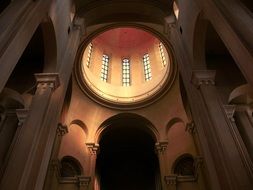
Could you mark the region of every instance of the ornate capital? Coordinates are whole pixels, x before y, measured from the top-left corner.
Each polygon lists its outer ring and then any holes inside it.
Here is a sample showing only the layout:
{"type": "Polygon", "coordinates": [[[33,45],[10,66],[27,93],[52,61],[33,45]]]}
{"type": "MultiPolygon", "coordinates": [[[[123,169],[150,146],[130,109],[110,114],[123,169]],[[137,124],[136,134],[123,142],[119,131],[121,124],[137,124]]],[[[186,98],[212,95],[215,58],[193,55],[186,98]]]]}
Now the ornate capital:
{"type": "Polygon", "coordinates": [[[192,121],[188,123],[187,122],[185,130],[189,132],[190,134],[194,134],[196,130],[195,125],[196,124],[192,121]]]}
{"type": "Polygon", "coordinates": [[[79,186],[83,186],[88,187],[91,180],[91,177],[79,176],[77,176],[78,180],[79,186]]]}
{"type": "Polygon", "coordinates": [[[191,81],[198,89],[201,85],[215,85],[215,79],[216,71],[214,70],[195,70],[194,72],[193,70],[191,81]]]}
{"type": "Polygon", "coordinates": [[[59,123],[57,127],[57,133],[59,136],[63,136],[68,133],[68,129],[67,125],[63,125],[62,123],[59,123]]]}
{"type": "Polygon", "coordinates": [[[155,146],[157,153],[162,153],[166,150],[168,143],[167,141],[160,141],[162,142],[157,142],[155,145],[155,146]]]}
{"type": "Polygon", "coordinates": [[[59,75],[58,73],[36,73],[35,76],[37,84],[37,87],[45,88],[49,87],[48,86],[54,90],[58,88],[60,86],[60,82],[59,75]]]}
{"type": "Polygon", "coordinates": [[[229,119],[230,120],[234,122],[234,116],[233,118],[236,107],[235,105],[223,105],[224,110],[226,114],[229,119]]]}
{"type": "Polygon", "coordinates": [[[93,143],[86,143],[86,145],[92,155],[96,155],[98,153],[99,149],[99,144],[93,143]]]}
{"type": "Polygon", "coordinates": [[[80,30],[82,36],[85,32],[85,19],[80,17],[75,17],[73,21],[73,29],[78,30],[80,30]]]}
{"type": "Polygon", "coordinates": [[[171,29],[176,27],[176,18],[174,14],[169,16],[168,16],[164,18],[164,31],[166,34],[170,34],[170,31],[171,29]]]}
{"type": "Polygon", "coordinates": [[[177,175],[171,175],[169,176],[165,176],[164,179],[167,185],[175,185],[173,186],[177,185],[177,175]]]}
{"type": "Polygon", "coordinates": [[[24,123],[28,115],[29,111],[28,109],[16,109],[16,113],[19,123],[18,121],[18,126],[22,126],[24,123]]]}

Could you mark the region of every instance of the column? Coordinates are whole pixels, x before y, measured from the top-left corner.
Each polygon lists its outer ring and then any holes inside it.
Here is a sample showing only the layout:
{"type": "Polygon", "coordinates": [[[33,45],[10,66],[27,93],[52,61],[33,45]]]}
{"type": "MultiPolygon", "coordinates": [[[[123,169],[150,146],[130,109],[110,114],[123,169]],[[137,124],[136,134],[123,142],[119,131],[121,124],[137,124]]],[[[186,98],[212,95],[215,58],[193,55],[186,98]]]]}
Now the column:
{"type": "Polygon", "coordinates": [[[40,137],[44,129],[51,126],[44,126],[44,120],[46,120],[45,116],[47,112],[51,96],[55,89],[60,85],[59,80],[58,74],[54,73],[43,73],[41,74],[37,74],[35,75],[37,82],[37,89],[32,101],[29,114],[22,127],[19,135],[15,144],[7,166],[0,185],[0,189],[18,189],[20,190],[33,189],[34,178],[36,178],[36,171],[38,171],[38,166],[35,164],[40,164],[40,155],[43,149],[45,143],[40,137]]]}
{"type": "Polygon", "coordinates": [[[45,182],[45,186],[44,184],[45,189],[50,189],[53,181],[55,179],[59,172],[58,165],[58,160],[57,158],[62,139],[63,136],[68,133],[68,129],[67,125],[62,125],[64,124],[59,123],[57,127],[57,131],[53,148],[53,150],[51,158],[48,169],[47,176],[45,182]]]}
{"type": "Polygon", "coordinates": [[[16,113],[17,112],[13,109],[9,110],[5,110],[3,114],[2,115],[2,121],[0,127],[0,180],[5,168],[8,161],[8,155],[11,150],[11,145],[13,141],[16,131],[18,127],[18,119],[16,113]]]}
{"type": "MultiPolygon", "coordinates": [[[[239,127],[237,126],[237,122],[235,122],[235,118],[234,118],[236,111],[236,107],[238,106],[232,105],[224,105],[224,109],[231,124],[231,128],[233,133],[234,138],[236,142],[237,147],[240,152],[242,160],[243,160],[244,164],[248,169],[249,174],[252,176],[253,176],[253,165],[252,160],[250,157],[249,150],[247,150],[247,146],[244,141],[244,138],[248,138],[241,134],[240,135],[240,130],[237,129],[241,127],[239,127]]],[[[240,121],[239,124],[240,126],[240,121]]]]}
{"type": "Polygon", "coordinates": [[[94,190],[95,184],[95,178],[96,172],[95,174],[96,164],[96,160],[99,149],[99,144],[93,143],[86,143],[86,145],[90,152],[89,167],[88,176],[92,177],[91,178],[91,181],[88,189],[90,190],[94,190]]]}
{"type": "Polygon", "coordinates": [[[237,127],[242,138],[248,151],[251,158],[253,161],[253,124],[251,118],[252,120],[252,111],[248,105],[237,105],[235,109],[235,121],[237,125],[237,127]]]}
{"type": "Polygon", "coordinates": [[[166,170],[167,166],[166,168],[166,151],[168,143],[167,141],[161,141],[163,142],[158,142],[155,144],[156,152],[158,156],[160,169],[161,177],[162,189],[165,190],[167,189],[165,182],[166,170]]]}
{"type": "Polygon", "coordinates": [[[201,71],[194,71],[192,77],[192,82],[195,86],[200,92],[203,99],[205,103],[206,108],[208,111],[208,117],[206,118],[206,122],[210,122],[211,126],[208,130],[212,138],[213,156],[218,171],[219,179],[223,181],[227,189],[251,189],[253,182],[253,177],[248,173],[248,169],[245,165],[240,152],[237,147],[231,127],[230,123],[227,117],[222,104],[220,100],[216,89],[214,80],[215,76],[215,71],[211,70],[205,70],[201,71]]]}

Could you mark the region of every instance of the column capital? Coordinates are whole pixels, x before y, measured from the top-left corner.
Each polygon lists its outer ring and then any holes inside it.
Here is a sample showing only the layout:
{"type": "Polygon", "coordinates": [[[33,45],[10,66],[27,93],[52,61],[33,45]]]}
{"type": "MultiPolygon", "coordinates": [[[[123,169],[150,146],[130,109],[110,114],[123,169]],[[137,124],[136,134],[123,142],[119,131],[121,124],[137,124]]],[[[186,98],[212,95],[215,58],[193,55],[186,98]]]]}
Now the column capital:
{"type": "Polygon", "coordinates": [[[165,176],[164,179],[167,185],[171,185],[176,186],[177,184],[177,175],[168,175],[170,176],[165,176]]]}
{"type": "Polygon", "coordinates": [[[85,33],[85,19],[84,18],[78,17],[76,16],[73,21],[73,29],[78,30],[80,30],[81,34],[81,35],[85,33]]]}
{"type": "Polygon", "coordinates": [[[88,187],[90,183],[91,179],[91,177],[79,176],[77,176],[78,180],[79,186],[83,186],[88,187]]]}
{"type": "Polygon", "coordinates": [[[67,125],[63,125],[62,123],[58,123],[57,129],[57,133],[59,136],[63,136],[68,133],[68,129],[67,125]]]}
{"type": "Polygon", "coordinates": [[[215,85],[215,79],[216,71],[214,70],[195,70],[192,72],[192,76],[191,80],[192,84],[193,84],[198,88],[202,85],[215,85]]]}
{"type": "Polygon", "coordinates": [[[57,73],[38,73],[34,74],[36,79],[37,85],[38,86],[40,86],[44,87],[50,85],[48,86],[54,90],[57,89],[60,85],[60,81],[59,74],[57,73]]]}
{"type": "Polygon", "coordinates": [[[168,141],[162,141],[155,143],[155,148],[157,152],[158,153],[162,153],[167,149],[168,141]]]}
{"type": "Polygon", "coordinates": [[[16,109],[16,113],[19,123],[18,121],[18,126],[24,125],[23,124],[25,121],[28,115],[29,111],[29,109],[16,109]]]}
{"type": "Polygon", "coordinates": [[[97,155],[97,154],[99,150],[99,144],[95,143],[86,143],[86,145],[92,155],[97,155]]]}
{"type": "Polygon", "coordinates": [[[189,122],[186,124],[185,131],[187,131],[191,134],[194,134],[196,131],[195,123],[192,121],[190,122],[189,122]]]}
{"type": "Polygon", "coordinates": [[[224,110],[229,120],[230,120],[234,122],[235,120],[234,119],[234,115],[236,107],[235,105],[223,105],[224,110]]]}
{"type": "Polygon", "coordinates": [[[170,35],[170,33],[171,29],[176,27],[176,18],[174,14],[172,14],[164,18],[164,31],[165,33],[170,35]]]}

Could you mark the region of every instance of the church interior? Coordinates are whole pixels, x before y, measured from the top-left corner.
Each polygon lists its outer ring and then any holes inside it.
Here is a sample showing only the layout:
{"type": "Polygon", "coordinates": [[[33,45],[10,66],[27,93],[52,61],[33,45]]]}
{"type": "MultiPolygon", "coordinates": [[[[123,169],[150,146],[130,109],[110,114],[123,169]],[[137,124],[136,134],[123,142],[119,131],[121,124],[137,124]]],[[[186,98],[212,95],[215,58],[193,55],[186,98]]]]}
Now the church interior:
{"type": "Polygon", "coordinates": [[[1,0],[0,5],[0,190],[251,190],[253,186],[253,0],[1,0]]]}

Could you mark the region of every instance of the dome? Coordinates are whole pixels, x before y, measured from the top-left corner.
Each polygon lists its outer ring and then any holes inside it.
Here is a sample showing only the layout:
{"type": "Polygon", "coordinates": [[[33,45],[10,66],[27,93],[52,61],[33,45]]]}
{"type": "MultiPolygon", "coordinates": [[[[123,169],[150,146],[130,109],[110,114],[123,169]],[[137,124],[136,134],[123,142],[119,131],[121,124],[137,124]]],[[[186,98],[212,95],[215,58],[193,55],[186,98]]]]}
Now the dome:
{"type": "Polygon", "coordinates": [[[79,82],[87,95],[103,103],[115,107],[127,105],[130,109],[132,104],[135,107],[145,102],[147,103],[161,92],[171,79],[172,72],[173,68],[172,59],[167,47],[156,36],[151,33],[138,28],[124,27],[111,29],[101,33],[89,41],[83,49],[79,63],[79,82]]]}

